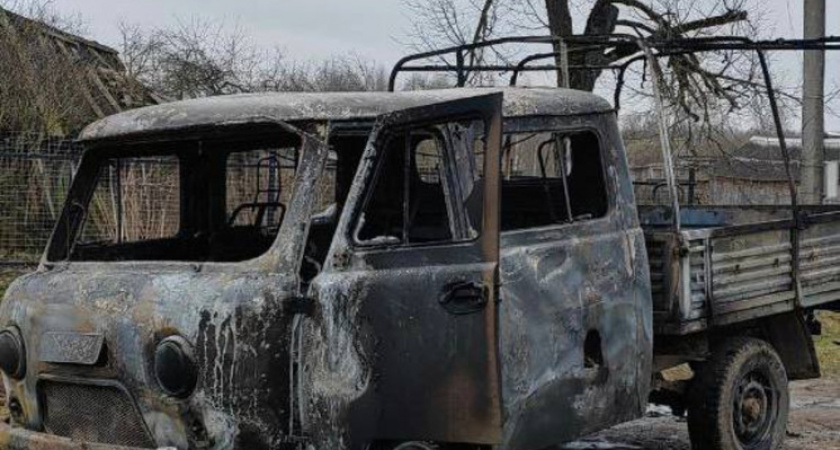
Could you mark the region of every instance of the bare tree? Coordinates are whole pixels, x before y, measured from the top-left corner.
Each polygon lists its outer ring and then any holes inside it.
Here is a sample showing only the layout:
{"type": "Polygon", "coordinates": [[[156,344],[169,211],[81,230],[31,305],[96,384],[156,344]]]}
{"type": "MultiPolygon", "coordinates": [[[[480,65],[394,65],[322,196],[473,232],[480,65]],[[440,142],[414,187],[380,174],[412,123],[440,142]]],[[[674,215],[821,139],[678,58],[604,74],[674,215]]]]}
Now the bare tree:
{"type": "Polygon", "coordinates": [[[297,63],[290,63],[279,70],[275,82],[270,86],[270,90],[283,91],[333,91],[379,91],[386,90],[388,86],[388,79],[384,68],[359,56],[355,55],[348,57],[334,57],[319,62],[297,63]]]}
{"type": "MultiPolygon", "coordinates": [[[[720,33],[741,35],[754,32],[753,26],[758,18],[748,21],[748,10],[754,10],[746,0],[603,0],[578,1],[566,0],[403,0],[416,19],[411,35],[411,45],[422,50],[443,46],[473,43],[504,35],[549,34],[555,36],[595,36],[620,33],[659,39],[704,36],[720,33]],[[582,26],[575,27],[575,17],[586,18],[582,26]]],[[[666,59],[667,80],[674,102],[694,119],[710,116],[713,103],[719,99],[733,109],[752,96],[757,85],[754,58],[729,52],[704,55],[676,55],[666,59]]],[[[603,66],[627,60],[640,54],[639,49],[633,46],[589,49],[569,53],[569,65],[574,66],[603,66]]],[[[569,87],[592,91],[603,74],[603,69],[571,70],[569,87]]],[[[516,54],[496,54],[492,55],[472,54],[475,60],[492,57],[508,61],[516,54]]],[[[554,49],[560,66],[560,44],[556,43],[554,49]]],[[[561,73],[557,81],[561,85],[561,73]]]]}
{"type": "Polygon", "coordinates": [[[180,99],[254,91],[258,89],[262,73],[275,59],[271,53],[255,45],[240,26],[229,27],[223,22],[212,22],[195,19],[187,21],[179,21],[175,27],[145,30],[136,25],[124,23],[120,25],[121,37],[121,53],[128,72],[159,93],[169,98],[180,99]]]}
{"type": "Polygon", "coordinates": [[[132,24],[122,24],[120,28],[122,36],[122,57],[129,72],[163,95],[177,99],[250,92],[279,91],[344,91],[383,90],[387,88],[387,76],[383,67],[358,56],[333,57],[319,62],[297,62],[287,60],[278,48],[264,48],[256,45],[240,26],[194,20],[179,22],[175,27],[146,30],[132,24]]]}

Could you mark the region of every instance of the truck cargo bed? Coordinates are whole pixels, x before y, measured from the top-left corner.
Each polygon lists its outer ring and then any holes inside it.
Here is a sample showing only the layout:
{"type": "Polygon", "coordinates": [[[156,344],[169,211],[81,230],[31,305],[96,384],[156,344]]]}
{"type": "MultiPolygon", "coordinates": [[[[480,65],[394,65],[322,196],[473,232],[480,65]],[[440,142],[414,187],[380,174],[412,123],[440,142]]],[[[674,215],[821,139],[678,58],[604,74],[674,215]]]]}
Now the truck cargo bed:
{"type": "Polygon", "coordinates": [[[678,234],[668,227],[668,209],[655,207],[640,208],[640,217],[645,233],[649,259],[654,308],[654,324],[658,334],[689,334],[713,326],[722,326],[792,310],[797,305],[808,308],[840,300],[840,206],[801,207],[801,226],[797,227],[789,207],[688,207],[681,210],[682,229],[678,234]]]}

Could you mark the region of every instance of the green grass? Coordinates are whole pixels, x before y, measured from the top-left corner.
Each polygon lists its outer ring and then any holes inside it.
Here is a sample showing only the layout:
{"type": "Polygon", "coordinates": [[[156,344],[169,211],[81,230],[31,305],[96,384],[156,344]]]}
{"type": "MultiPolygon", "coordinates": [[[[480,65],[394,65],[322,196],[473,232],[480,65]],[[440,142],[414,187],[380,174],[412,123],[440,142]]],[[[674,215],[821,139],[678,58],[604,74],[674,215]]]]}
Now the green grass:
{"type": "Polygon", "coordinates": [[[815,336],[814,338],[817,354],[820,360],[823,376],[829,378],[840,378],[840,313],[824,312],[819,312],[819,319],[823,325],[822,336],[815,336]]]}

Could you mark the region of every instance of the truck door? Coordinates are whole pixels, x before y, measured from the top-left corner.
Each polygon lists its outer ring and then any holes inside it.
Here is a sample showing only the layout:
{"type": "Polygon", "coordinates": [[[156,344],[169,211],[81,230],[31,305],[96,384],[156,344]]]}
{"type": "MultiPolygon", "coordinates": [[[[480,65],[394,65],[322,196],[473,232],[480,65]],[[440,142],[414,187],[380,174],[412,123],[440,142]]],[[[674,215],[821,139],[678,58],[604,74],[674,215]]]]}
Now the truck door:
{"type": "Polygon", "coordinates": [[[549,447],[640,416],[647,403],[652,344],[650,285],[642,233],[639,228],[623,148],[613,114],[576,119],[560,118],[530,123],[505,136],[505,146],[502,159],[501,256],[502,306],[500,332],[505,383],[506,437],[505,448],[513,450],[535,450],[549,447]]]}
{"type": "Polygon", "coordinates": [[[492,94],[401,111],[382,118],[368,145],[346,202],[324,270],[313,282],[311,294],[317,305],[312,339],[306,344],[310,405],[308,427],[315,432],[326,429],[314,421],[334,421],[355,447],[378,440],[497,443],[501,440],[500,370],[498,365],[497,288],[499,251],[498,184],[502,94],[492,94]]]}

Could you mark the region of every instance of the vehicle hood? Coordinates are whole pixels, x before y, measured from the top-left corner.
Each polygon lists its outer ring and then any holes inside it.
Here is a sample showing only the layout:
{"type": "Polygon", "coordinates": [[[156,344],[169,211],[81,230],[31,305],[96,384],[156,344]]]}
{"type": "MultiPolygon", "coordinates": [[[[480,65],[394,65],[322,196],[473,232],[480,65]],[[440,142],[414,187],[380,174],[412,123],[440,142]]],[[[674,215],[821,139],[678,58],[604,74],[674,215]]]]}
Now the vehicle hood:
{"type": "MultiPolygon", "coordinates": [[[[90,380],[116,382],[135,402],[157,446],[196,447],[198,442],[208,448],[226,448],[241,442],[270,446],[290,439],[289,352],[293,314],[288,303],[296,290],[294,277],[215,270],[200,270],[189,265],[187,269],[151,271],[133,269],[75,270],[65,269],[37,272],[19,279],[10,287],[0,309],[0,325],[18,327],[24,342],[27,364],[26,375],[20,382],[4,376],[10,396],[18,398],[23,407],[26,428],[50,430],[38,400],[40,383],[47,379],[84,383],[90,380]],[[154,351],[160,340],[177,334],[191,344],[198,367],[198,383],[195,392],[184,400],[164,394],[154,375],[154,351]],[[101,339],[101,348],[90,350],[101,339]]],[[[86,407],[105,407],[92,401],[86,407]]]]}

